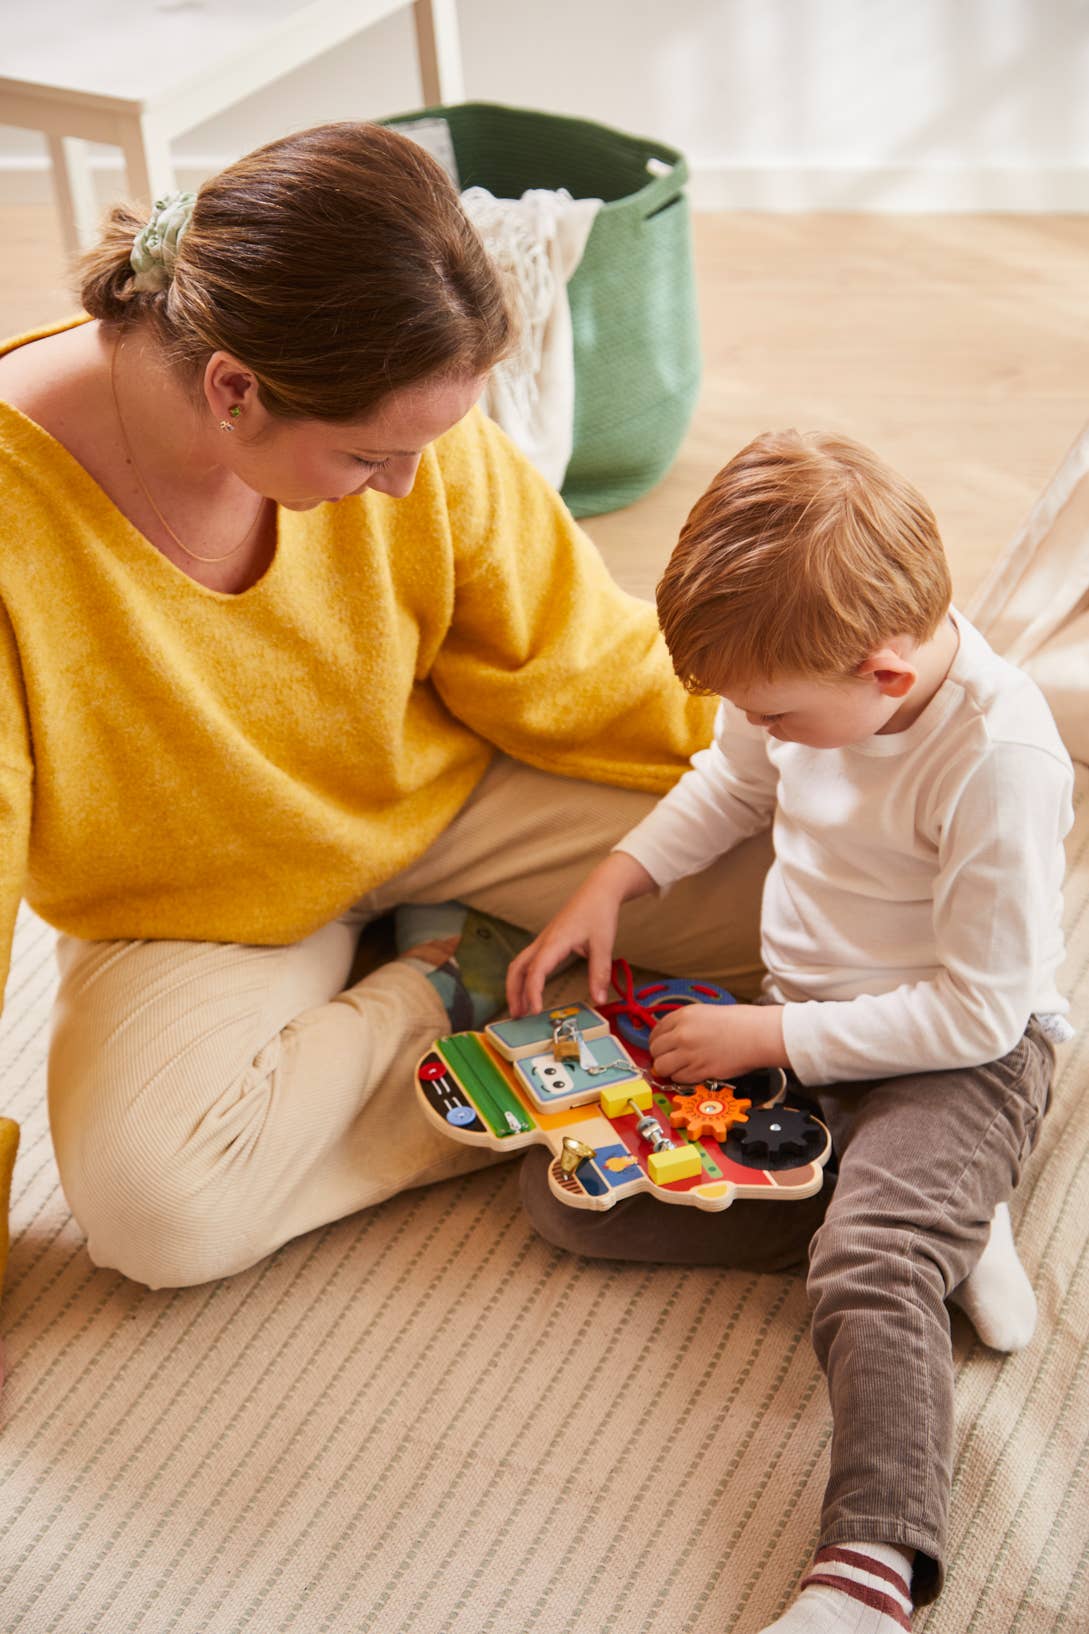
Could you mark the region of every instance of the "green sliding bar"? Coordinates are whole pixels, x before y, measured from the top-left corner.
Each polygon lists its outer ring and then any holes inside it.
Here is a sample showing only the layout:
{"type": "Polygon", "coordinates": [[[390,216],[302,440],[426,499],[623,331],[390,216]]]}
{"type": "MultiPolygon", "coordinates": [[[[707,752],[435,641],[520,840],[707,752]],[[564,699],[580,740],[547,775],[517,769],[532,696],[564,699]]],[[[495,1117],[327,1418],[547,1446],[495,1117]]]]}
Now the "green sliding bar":
{"type": "Polygon", "coordinates": [[[438,1041],[438,1048],[445,1054],[495,1134],[501,1138],[517,1132],[528,1132],[534,1127],[517,1098],[479,1040],[471,1035],[450,1035],[438,1041]],[[508,1114],[516,1121],[517,1130],[508,1119],[508,1114]]]}

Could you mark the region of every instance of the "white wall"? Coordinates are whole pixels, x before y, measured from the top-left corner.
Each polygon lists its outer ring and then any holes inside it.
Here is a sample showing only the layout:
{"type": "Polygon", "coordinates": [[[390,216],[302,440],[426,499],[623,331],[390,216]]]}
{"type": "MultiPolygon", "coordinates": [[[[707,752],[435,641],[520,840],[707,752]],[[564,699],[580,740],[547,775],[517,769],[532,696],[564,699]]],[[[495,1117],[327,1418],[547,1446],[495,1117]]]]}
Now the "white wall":
{"type": "MultiPolygon", "coordinates": [[[[1089,210],[1089,0],[459,0],[467,96],[580,114],[664,138],[685,150],[694,166],[697,204],[746,208],[1089,210]]],[[[419,105],[411,18],[404,11],[177,141],[178,164],[203,172],[286,130],[329,119],[391,113],[419,105]]],[[[0,186],[46,188],[41,138],[0,127],[0,186]]],[[[73,27],[86,27],[94,4],[71,0],[73,27]]]]}

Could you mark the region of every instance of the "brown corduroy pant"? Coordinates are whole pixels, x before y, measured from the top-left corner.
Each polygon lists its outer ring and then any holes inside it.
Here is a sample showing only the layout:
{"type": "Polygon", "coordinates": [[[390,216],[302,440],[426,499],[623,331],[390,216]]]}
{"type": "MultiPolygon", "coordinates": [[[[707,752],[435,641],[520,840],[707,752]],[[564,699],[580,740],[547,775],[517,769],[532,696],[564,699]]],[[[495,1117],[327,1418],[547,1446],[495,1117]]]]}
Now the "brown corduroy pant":
{"type": "Polygon", "coordinates": [[[1053,1048],[1034,1020],[1012,1053],[989,1065],[805,1090],[831,1131],[839,1168],[835,1184],[803,1202],[740,1202],[718,1215],[635,1197],[601,1213],[569,1208],[554,1198],[547,1185],[547,1155],[535,1149],[522,1169],[522,1199],[537,1231],[555,1245],[586,1256],[771,1271],[807,1261],[813,1342],[827,1380],[833,1419],[830,1474],[822,1513],[821,1547],[851,1541],[884,1542],[917,1552],[913,1591],[918,1604],[935,1598],[943,1579],[952,1466],[954,1370],[946,1298],[973,1269],[986,1242],[995,1207],[1010,1197],[1033,1145],[1048,1098],[1054,1062],[1053,1048]]]}

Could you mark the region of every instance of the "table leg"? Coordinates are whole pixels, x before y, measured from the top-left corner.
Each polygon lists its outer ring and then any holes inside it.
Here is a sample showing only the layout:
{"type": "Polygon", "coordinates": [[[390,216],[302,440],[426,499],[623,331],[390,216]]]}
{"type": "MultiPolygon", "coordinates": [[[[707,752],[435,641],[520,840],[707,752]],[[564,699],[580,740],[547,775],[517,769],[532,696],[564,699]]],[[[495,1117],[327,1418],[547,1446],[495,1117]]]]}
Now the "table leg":
{"type": "Polygon", "coordinates": [[[46,132],[57,203],[65,248],[69,256],[76,257],[95,241],[100,211],[88,160],[86,142],[81,139],[46,132]]]}
{"type": "Polygon", "coordinates": [[[457,18],[456,0],[414,0],[413,7],[420,77],[425,105],[464,101],[464,86],[457,18]]]}
{"type": "Polygon", "coordinates": [[[128,194],[134,202],[150,204],[156,198],[175,189],[176,183],[169,141],[146,116],[124,122],[121,129],[120,140],[126,170],[128,194]]]}

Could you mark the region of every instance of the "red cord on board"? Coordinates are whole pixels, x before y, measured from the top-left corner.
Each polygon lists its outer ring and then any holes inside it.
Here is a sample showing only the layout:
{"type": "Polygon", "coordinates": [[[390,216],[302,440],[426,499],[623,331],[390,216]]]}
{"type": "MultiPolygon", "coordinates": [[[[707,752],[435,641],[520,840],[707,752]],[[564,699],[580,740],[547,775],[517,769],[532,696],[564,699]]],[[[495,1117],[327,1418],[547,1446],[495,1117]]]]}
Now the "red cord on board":
{"type": "MultiPolygon", "coordinates": [[[[665,991],[665,983],[650,984],[636,992],[631,967],[626,960],[619,958],[612,962],[610,977],[613,988],[619,995],[618,999],[598,1006],[599,1013],[609,1020],[622,1015],[650,1031],[661,1017],[684,1006],[686,1001],[669,994],[655,1002],[653,995],[665,991]]],[[[713,991],[704,989],[708,997],[715,997],[713,991]]],[[[702,990],[693,984],[694,992],[702,990]]]]}

